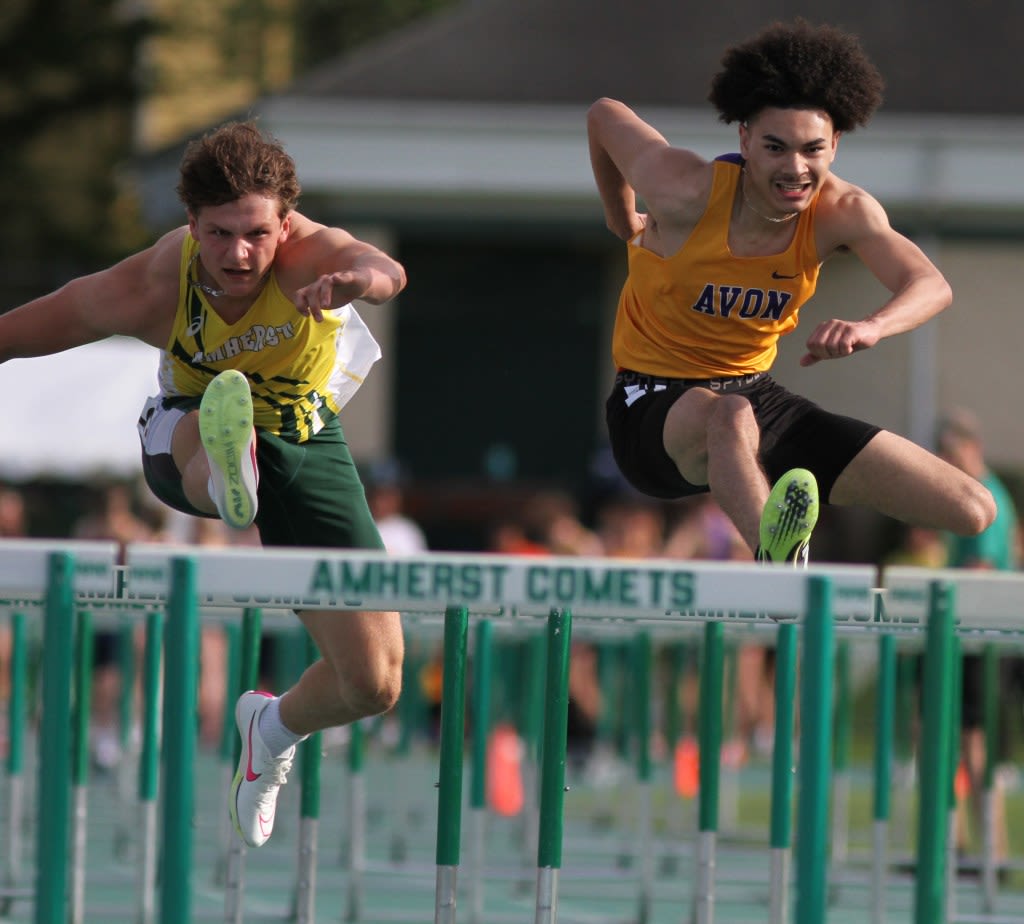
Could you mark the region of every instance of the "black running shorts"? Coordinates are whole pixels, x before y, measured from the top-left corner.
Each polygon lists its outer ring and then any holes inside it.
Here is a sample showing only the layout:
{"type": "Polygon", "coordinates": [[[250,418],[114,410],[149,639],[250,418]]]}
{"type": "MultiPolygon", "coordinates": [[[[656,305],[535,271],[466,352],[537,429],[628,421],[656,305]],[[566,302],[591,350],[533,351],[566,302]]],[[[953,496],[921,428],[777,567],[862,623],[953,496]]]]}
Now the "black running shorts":
{"type": "MultiPolygon", "coordinates": [[[[760,430],[760,461],[771,483],[793,467],[807,468],[815,475],[823,502],[827,502],[836,479],[854,457],[881,429],[850,417],[827,412],[813,402],[782,387],[767,375],[745,377],[721,390],[748,398],[760,430]]],[[[606,418],[613,455],[623,476],[639,491],[655,498],[674,499],[709,491],[707,485],[694,485],[685,480],[664,448],[663,431],[667,412],[683,393],[693,387],[706,387],[689,380],[651,379],[626,372],[627,382],[621,373],[606,403],[606,418]]]]}

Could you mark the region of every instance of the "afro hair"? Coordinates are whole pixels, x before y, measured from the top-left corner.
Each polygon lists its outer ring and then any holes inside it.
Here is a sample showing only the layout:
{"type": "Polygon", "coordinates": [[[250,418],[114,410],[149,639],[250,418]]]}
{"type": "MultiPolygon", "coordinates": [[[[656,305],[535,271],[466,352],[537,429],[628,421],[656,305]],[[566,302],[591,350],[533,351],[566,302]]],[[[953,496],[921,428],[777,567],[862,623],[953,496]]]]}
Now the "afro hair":
{"type": "Polygon", "coordinates": [[[728,48],[721,59],[722,69],[714,76],[708,98],[718,111],[720,120],[726,123],[749,121],[766,107],[819,109],[828,113],[837,131],[848,132],[866,123],[882,101],[883,79],[862,48],[857,36],[830,25],[813,25],[801,18],[790,24],[774,23],[753,38],[728,48]]]}

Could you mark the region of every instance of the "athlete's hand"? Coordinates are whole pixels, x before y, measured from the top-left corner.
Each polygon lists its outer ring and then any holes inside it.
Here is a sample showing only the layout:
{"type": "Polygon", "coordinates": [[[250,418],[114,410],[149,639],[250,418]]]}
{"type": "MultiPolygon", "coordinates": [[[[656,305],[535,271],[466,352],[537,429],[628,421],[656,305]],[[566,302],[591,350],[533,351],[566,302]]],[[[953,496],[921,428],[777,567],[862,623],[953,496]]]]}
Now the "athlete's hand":
{"type": "Polygon", "coordinates": [[[322,275],[314,282],[297,290],[294,301],[300,314],[311,317],[315,322],[322,322],[324,310],[344,305],[364,295],[369,289],[373,281],[373,273],[368,267],[359,267],[351,269],[322,275]]]}
{"type": "Polygon", "coordinates": [[[873,347],[880,338],[879,326],[872,320],[854,322],[835,319],[819,323],[806,342],[807,352],[800,360],[800,365],[805,367],[813,365],[821,360],[841,358],[856,352],[873,347]]]}

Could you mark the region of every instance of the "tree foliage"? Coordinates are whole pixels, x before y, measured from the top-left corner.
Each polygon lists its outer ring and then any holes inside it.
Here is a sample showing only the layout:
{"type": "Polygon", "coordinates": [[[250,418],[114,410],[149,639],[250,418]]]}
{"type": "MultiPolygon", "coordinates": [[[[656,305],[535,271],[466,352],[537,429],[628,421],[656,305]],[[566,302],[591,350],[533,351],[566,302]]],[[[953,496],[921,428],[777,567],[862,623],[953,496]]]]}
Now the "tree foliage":
{"type": "Polygon", "coordinates": [[[9,292],[2,297],[5,308],[19,297],[52,287],[68,275],[122,250],[124,226],[115,173],[110,169],[130,152],[133,138],[133,112],[139,96],[134,77],[138,46],[152,25],[143,18],[126,18],[116,0],[45,1],[39,0],[8,0],[0,16],[0,153],[0,193],[5,204],[5,221],[0,224],[0,264],[9,292]]]}

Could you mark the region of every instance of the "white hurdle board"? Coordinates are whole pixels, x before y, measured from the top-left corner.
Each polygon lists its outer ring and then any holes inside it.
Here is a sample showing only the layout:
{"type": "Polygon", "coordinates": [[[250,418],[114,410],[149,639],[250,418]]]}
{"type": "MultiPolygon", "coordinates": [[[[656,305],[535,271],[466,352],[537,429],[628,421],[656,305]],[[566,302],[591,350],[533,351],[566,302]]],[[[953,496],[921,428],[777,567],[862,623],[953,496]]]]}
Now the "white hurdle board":
{"type": "Polygon", "coordinates": [[[882,622],[897,627],[924,626],[927,621],[931,585],[937,581],[953,585],[953,609],[957,633],[990,632],[1024,634],[1024,575],[1012,572],[965,569],[941,569],[905,566],[893,566],[885,569],[882,622]]]}
{"type": "Polygon", "coordinates": [[[50,558],[53,553],[70,553],[73,561],[72,591],[77,598],[112,598],[116,596],[118,579],[118,544],[113,542],[74,540],[0,540],[0,601],[42,601],[48,588],[50,558]]]}
{"type": "Polygon", "coordinates": [[[127,601],[146,602],[165,599],[170,591],[172,561],[187,557],[195,562],[195,584],[199,605],[303,609],[441,611],[450,606],[465,606],[476,614],[536,616],[557,608],[570,608],[574,616],[663,620],[684,616],[762,622],[801,618],[807,609],[808,577],[819,574],[831,580],[834,618],[840,623],[869,623],[874,619],[872,593],[877,574],[872,566],[836,565],[800,569],[719,562],[552,557],[523,557],[476,553],[430,553],[403,555],[350,550],[233,548],[211,549],[182,546],[137,544],[127,547],[124,595],[127,601]]]}

